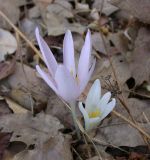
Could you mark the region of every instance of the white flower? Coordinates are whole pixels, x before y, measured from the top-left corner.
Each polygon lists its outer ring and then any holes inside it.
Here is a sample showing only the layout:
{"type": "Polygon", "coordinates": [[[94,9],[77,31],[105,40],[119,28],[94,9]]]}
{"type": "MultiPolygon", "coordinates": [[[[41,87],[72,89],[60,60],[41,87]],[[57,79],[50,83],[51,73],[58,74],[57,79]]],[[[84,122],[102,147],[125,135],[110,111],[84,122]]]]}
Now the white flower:
{"type": "Polygon", "coordinates": [[[79,102],[79,108],[83,115],[85,123],[85,130],[87,131],[92,130],[92,129],[97,127],[100,123],[113,109],[115,107],[116,101],[113,97],[111,101],[110,102],[111,94],[110,92],[105,93],[101,98],[101,87],[100,82],[97,78],[92,86],[87,96],[85,103],[85,109],[83,106],[82,102],[79,102]]]}

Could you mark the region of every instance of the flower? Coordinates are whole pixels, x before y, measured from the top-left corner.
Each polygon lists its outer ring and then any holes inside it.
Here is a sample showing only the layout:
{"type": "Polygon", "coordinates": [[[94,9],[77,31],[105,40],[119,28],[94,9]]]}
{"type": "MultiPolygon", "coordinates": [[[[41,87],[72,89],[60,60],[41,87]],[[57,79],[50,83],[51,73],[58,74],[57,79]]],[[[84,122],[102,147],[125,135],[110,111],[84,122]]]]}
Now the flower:
{"type": "Polygon", "coordinates": [[[78,64],[78,68],[76,71],[74,56],[74,46],[71,32],[68,30],[65,35],[63,43],[63,64],[58,64],[50,49],[42,37],[40,36],[38,28],[36,28],[35,32],[38,43],[45,63],[48,69],[48,73],[41,69],[39,65],[35,66],[37,70],[40,75],[45,81],[55,92],[55,93],[67,102],[71,103],[70,102],[74,101],[78,98],[85,88],[92,74],[95,67],[96,59],[93,58],[91,61],[91,34],[89,30],[88,31],[85,40],[85,42],[81,51],[81,53],[78,64]]]}
{"type": "Polygon", "coordinates": [[[116,101],[113,97],[111,101],[110,102],[111,94],[110,92],[105,93],[101,98],[101,87],[100,82],[97,78],[92,86],[87,96],[85,103],[85,109],[83,106],[82,102],[79,102],[79,108],[83,115],[85,123],[85,130],[87,131],[92,130],[92,129],[97,127],[100,123],[113,109],[115,107],[116,101]]]}

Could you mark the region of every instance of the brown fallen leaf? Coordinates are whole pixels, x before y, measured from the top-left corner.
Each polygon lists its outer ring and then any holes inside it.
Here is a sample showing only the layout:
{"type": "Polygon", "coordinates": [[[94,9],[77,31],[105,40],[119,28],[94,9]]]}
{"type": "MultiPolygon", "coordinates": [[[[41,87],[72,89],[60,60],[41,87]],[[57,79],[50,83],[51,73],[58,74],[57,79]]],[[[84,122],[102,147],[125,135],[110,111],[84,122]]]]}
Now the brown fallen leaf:
{"type": "Polygon", "coordinates": [[[14,73],[16,64],[16,59],[15,58],[10,61],[0,62],[0,80],[1,80],[7,77],[13,73],[14,73]]]}
{"type": "Polygon", "coordinates": [[[63,128],[63,127],[58,120],[58,119],[53,117],[49,115],[45,115],[44,113],[40,113],[34,117],[29,113],[21,113],[19,114],[14,114],[2,116],[0,118],[0,128],[4,128],[1,130],[4,132],[13,132],[12,136],[10,141],[20,141],[26,143],[29,147],[29,145],[33,144],[37,145],[41,143],[41,144],[48,140],[49,138],[57,135],[58,134],[58,130],[63,128]]]}
{"type": "MultiPolygon", "coordinates": [[[[111,87],[109,85],[113,84],[111,85],[114,85],[115,87],[116,82],[116,78],[115,80],[114,75],[112,69],[112,65],[111,67],[109,60],[105,58],[104,58],[100,60],[98,60],[96,65],[95,74],[94,74],[97,78],[101,78],[102,86],[104,83],[110,91],[111,87]],[[108,80],[112,81],[110,82],[112,83],[108,85],[106,85],[106,80],[109,84],[108,80]]],[[[123,86],[127,80],[131,77],[131,73],[129,69],[129,65],[127,61],[123,55],[121,54],[116,54],[111,57],[111,61],[116,74],[116,76],[121,86],[123,86]]]]}
{"type": "Polygon", "coordinates": [[[14,156],[13,160],[21,160],[19,159],[28,160],[71,160],[73,159],[70,150],[70,146],[68,140],[68,138],[64,138],[60,133],[57,137],[50,138],[50,139],[40,146],[35,148],[36,149],[30,150],[24,150],[24,151],[19,153],[14,156]]]}
{"type": "Polygon", "coordinates": [[[108,39],[111,40],[112,43],[114,44],[120,54],[121,53],[126,54],[129,49],[128,46],[129,41],[128,40],[124,35],[122,31],[118,31],[117,33],[111,33],[108,35],[108,39]]]}
{"type": "MultiPolygon", "coordinates": [[[[103,13],[108,16],[118,10],[118,7],[115,6],[109,3],[109,0],[104,0],[104,2],[102,12],[103,13]]],[[[93,8],[97,8],[100,12],[101,11],[101,7],[102,7],[103,0],[95,0],[93,4],[93,8]]]]}
{"type": "Polygon", "coordinates": [[[13,132],[12,136],[10,140],[12,142],[23,142],[27,145],[26,149],[20,152],[15,155],[13,160],[18,160],[22,159],[27,160],[43,160],[41,159],[46,160],[52,159],[59,160],[72,160],[72,156],[71,154],[69,140],[71,139],[68,137],[63,135],[59,130],[63,128],[63,126],[58,120],[58,119],[49,115],[43,114],[45,113],[40,113],[34,117],[29,113],[25,113],[27,114],[13,114],[9,116],[1,116],[0,119],[0,128],[3,128],[2,131],[8,131],[13,132]],[[33,149],[29,148],[34,145],[33,149]]]}
{"type": "MultiPolygon", "coordinates": [[[[91,37],[92,39],[93,48],[97,51],[106,55],[107,54],[105,46],[103,42],[103,38],[102,40],[101,35],[99,32],[95,32],[94,35],[93,33],[91,37]]],[[[109,51],[110,47],[109,42],[107,38],[104,37],[105,42],[107,47],[109,48],[107,48],[109,51]]]]}
{"type": "MultiPolygon", "coordinates": [[[[12,1],[8,0],[4,0],[6,1],[0,0],[0,10],[6,14],[10,19],[13,24],[16,24],[19,19],[20,10],[19,9],[16,3],[16,0],[10,0],[12,1]]],[[[4,18],[0,16],[0,27],[4,28],[9,29],[11,28],[9,24],[3,19],[4,18]]]]}
{"type": "Polygon", "coordinates": [[[72,5],[68,2],[65,0],[60,0],[62,1],[56,0],[54,2],[54,3],[51,4],[47,6],[47,12],[51,13],[55,13],[55,14],[65,18],[73,18],[74,17],[72,11],[72,5]]]}
{"type": "Polygon", "coordinates": [[[9,76],[8,79],[5,80],[5,82],[10,88],[10,92],[6,95],[8,96],[12,99],[18,103],[22,106],[28,109],[31,109],[31,102],[33,102],[33,106],[36,108],[37,108],[41,105],[44,107],[47,102],[48,99],[51,91],[44,81],[37,76],[36,71],[36,70],[26,65],[23,65],[23,68],[22,65],[19,63],[16,64],[16,69],[13,75],[9,76]],[[32,97],[33,101],[31,101],[31,99],[32,97]],[[23,70],[24,67],[24,72],[23,70]],[[30,95],[31,93],[31,97],[30,95]]]}
{"type": "Polygon", "coordinates": [[[62,123],[65,127],[69,127],[69,128],[73,126],[72,116],[70,111],[57,96],[54,92],[53,95],[52,93],[48,101],[47,107],[45,112],[48,114],[52,115],[58,118],[62,123]]]}
{"type": "Polygon", "coordinates": [[[9,98],[5,97],[5,99],[7,103],[9,106],[9,107],[13,112],[14,113],[26,113],[29,111],[18,104],[14,102],[14,101],[9,98]]]}
{"type": "Polygon", "coordinates": [[[136,39],[135,43],[135,47],[133,52],[131,56],[132,61],[131,61],[130,65],[131,73],[132,77],[135,79],[136,85],[140,85],[141,84],[145,81],[149,82],[150,80],[150,44],[150,31],[146,28],[141,28],[138,33],[137,39],[136,39]]]}
{"type": "Polygon", "coordinates": [[[5,57],[8,53],[8,55],[11,54],[12,54],[16,51],[17,47],[17,42],[14,36],[8,31],[0,28],[0,54],[1,52],[0,57],[0,61],[6,60],[5,59],[5,57]]]}
{"type": "Polygon", "coordinates": [[[6,101],[5,99],[1,98],[0,101],[0,116],[3,115],[9,114],[13,112],[12,111],[9,107],[9,106],[6,101]]]}
{"type": "Polygon", "coordinates": [[[150,9],[150,5],[149,0],[123,0],[124,1],[120,0],[110,0],[111,4],[112,4],[127,12],[128,12],[133,16],[137,18],[141,21],[145,23],[146,23],[150,24],[150,15],[149,13],[150,9]]]}

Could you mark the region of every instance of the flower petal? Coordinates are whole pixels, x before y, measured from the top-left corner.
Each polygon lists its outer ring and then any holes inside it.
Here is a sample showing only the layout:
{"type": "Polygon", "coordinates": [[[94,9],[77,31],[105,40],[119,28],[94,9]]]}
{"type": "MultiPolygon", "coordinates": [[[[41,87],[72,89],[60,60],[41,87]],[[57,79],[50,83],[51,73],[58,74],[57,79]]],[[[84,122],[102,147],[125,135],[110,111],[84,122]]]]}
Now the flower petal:
{"type": "Polygon", "coordinates": [[[103,111],[101,116],[100,117],[100,121],[103,119],[112,111],[116,104],[116,100],[113,98],[111,102],[108,103],[105,107],[104,111],[103,111]]]}
{"type": "Polygon", "coordinates": [[[57,89],[55,85],[52,81],[49,75],[41,69],[39,65],[36,65],[36,69],[41,76],[43,80],[44,78],[45,82],[56,92],[57,95],[57,89]]]}
{"type": "Polygon", "coordinates": [[[55,73],[57,68],[57,63],[55,58],[52,53],[50,49],[42,37],[40,36],[38,28],[36,28],[35,32],[36,36],[40,49],[42,53],[42,55],[47,66],[49,70],[51,75],[54,76],[55,73]]]}
{"type": "Polygon", "coordinates": [[[105,93],[98,103],[97,105],[100,109],[102,113],[104,111],[102,110],[105,110],[105,108],[111,97],[111,92],[106,92],[108,93],[105,93]]]}
{"type": "Polygon", "coordinates": [[[91,44],[91,35],[90,30],[88,30],[85,40],[85,42],[81,51],[81,54],[79,59],[78,70],[78,77],[80,82],[84,81],[88,74],[89,70],[89,66],[91,51],[91,47],[92,49],[91,44]]]}
{"type": "Polygon", "coordinates": [[[90,120],[87,112],[83,106],[81,101],[80,103],[79,101],[79,108],[84,118],[85,126],[85,130],[88,130],[90,126],[90,120]]]}
{"type": "Polygon", "coordinates": [[[96,104],[97,104],[99,100],[101,95],[100,96],[101,92],[101,87],[100,82],[97,78],[97,80],[95,80],[92,86],[93,87],[91,87],[86,99],[85,104],[86,107],[85,108],[88,113],[89,113],[95,110],[95,108],[97,108],[96,104]]]}
{"type": "Polygon", "coordinates": [[[68,30],[65,35],[63,45],[63,61],[65,66],[69,71],[73,73],[74,77],[76,76],[75,62],[74,57],[74,47],[72,35],[70,31],[71,30],[68,30]]]}
{"type": "Polygon", "coordinates": [[[55,77],[55,79],[57,86],[59,94],[65,101],[70,102],[74,100],[76,100],[79,95],[79,89],[75,79],[74,78],[65,66],[61,65],[59,65],[56,72],[55,77]]]}
{"type": "Polygon", "coordinates": [[[94,59],[91,67],[87,75],[87,77],[85,77],[85,79],[81,82],[80,83],[80,93],[82,93],[85,88],[87,84],[90,79],[95,67],[96,61],[96,59],[94,59]]]}
{"type": "Polygon", "coordinates": [[[90,118],[90,127],[89,125],[88,131],[94,129],[99,125],[101,120],[100,121],[100,117],[95,117],[97,118],[90,118]]]}

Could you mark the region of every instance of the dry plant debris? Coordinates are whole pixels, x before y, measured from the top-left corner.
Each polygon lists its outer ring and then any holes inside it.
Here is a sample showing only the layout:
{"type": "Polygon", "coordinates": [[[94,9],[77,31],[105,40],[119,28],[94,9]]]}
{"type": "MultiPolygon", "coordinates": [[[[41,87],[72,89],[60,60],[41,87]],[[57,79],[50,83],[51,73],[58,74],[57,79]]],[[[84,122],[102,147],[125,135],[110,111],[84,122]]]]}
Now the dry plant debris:
{"type": "Polygon", "coordinates": [[[22,159],[27,160],[79,160],[120,159],[129,160],[142,159],[146,160],[150,158],[150,153],[149,149],[150,141],[150,68],[150,31],[149,27],[150,23],[150,4],[149,0],[91,0],[15,0],[0,0],[0,160],[18,160],[22,159]],[[62,101],[45,83],[38,74],[35,68],[37,63],[46,71],[46,67],[42,60],[35,34],[35,27],[38,27],[42,36],[52,50],[57,61],[63,63],[63,38],[66,30],[68,29],[72,31],[75,49],[75,62],[78,66],[79,53],[83,45],[87,29],[91,30],[92,43],[93,43],[92,53],[97,59],[96,67],[93,75],[85,90],[79,98],[78,101],[84,101],[95,79],[100,79],[102,87],[102,94],[111,91],[113,97],[118,101],[113,113],[108,115],[95,130],[87,136],[80,124],[84,127],[83,118],[77,106],[76,110],[80,129],[83,134],[81,139],[77,139],[70,111],[62,101]],[[120,113],[120,117],[116,116],[115,112],[120,113]],[[126,118],[127,122],[123,120],[122,116],[126,118]],[[139,132],[142,128],[143,134],[139,132]]]}

